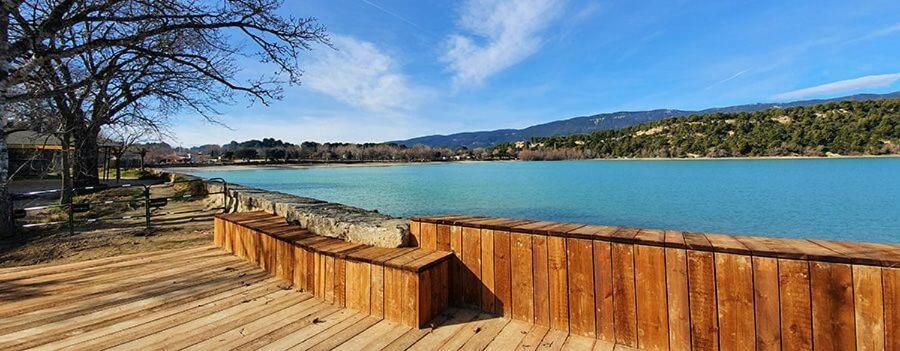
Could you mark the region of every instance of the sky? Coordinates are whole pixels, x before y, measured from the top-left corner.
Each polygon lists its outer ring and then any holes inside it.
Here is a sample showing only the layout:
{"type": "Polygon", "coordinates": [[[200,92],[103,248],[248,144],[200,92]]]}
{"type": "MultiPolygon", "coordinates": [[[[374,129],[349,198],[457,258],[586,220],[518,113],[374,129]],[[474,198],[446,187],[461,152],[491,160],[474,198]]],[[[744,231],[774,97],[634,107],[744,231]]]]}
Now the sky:
{"type": "MultiPolygon", "coordinates": [[[[304,72],[301,85],[285,87],[284,98],[267,106],[242,100],[219,109],[218,125],[186,113],[171,120],[172,144],[186,146],[272,137],[289,142],[383,142],[425,135],[524,127],[556,120],[607,112],[669,108],[690,110],[760,102],[788,101],[900,90],[900,1],[670,1],[504,0],[416,1],[412,0],[288,0],[280,11],[284,16],[315,17],[327,27],[334,49],[318,45],[300,59],[304,72]]],[[[241,67],[248,74],[263,67],[247,60],[241,67]]]]}

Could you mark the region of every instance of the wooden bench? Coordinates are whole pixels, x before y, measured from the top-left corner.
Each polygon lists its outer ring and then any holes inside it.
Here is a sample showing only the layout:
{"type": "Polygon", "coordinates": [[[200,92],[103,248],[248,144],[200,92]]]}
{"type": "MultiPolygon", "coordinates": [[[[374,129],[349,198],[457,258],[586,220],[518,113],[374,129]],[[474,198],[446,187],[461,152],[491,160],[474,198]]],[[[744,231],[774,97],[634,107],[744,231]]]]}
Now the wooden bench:
{"type": "Polygon", "coordinates": [[[798,350],[822,347],[845,350],[889,349],[900,350],[900,244],[773,238],[615,227],[540,221],[451,215],[413,218],[410,225],[413,243],[427,249],[450,250],[458,257],[450,263],[450,305],[476,309],[570,333],[642,349],[723,349],[743,348],[798,350]]]}
{"type": "Polygon", "coordinates": [[[263,212],[245,212],[216,215],[213,243],[227,251],[258,265],[275,276],[291,282],[299,289],[310,292],[319,299],[413,327],[422,327],[448,306],[448,268],[452,253],[421,248],[382,248],[348,242],[338,239],[316,235],[298,225],[287,223],[284,218],[263,212]]]}

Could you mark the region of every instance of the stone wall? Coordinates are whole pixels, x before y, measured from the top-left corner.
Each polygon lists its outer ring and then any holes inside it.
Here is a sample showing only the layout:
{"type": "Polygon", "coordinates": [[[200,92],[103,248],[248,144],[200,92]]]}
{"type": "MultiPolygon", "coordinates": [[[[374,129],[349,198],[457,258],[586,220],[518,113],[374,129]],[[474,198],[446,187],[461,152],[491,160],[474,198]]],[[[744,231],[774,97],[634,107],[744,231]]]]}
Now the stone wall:
{"type": "MultiPolygon", "coordinates": [[[[265,211],[285,218],[288,222],[298,224],[318,235],[342,239],[351,242],[384,247],[400,247],[408,245],[409,229],[409,220],[393,217],[376,212],[336,203],[248,187],[229,183],[227,187],[227,197],[214,196],[209,199],[221,203],[224,199],[227,212],[265,211]]],[[[188,180],[201,178],[165,170],[155,170],[158,175],[171,179],[188,180]]],[[[223,183],[203,180],[208,193],[221,192],[223,183]]]]}

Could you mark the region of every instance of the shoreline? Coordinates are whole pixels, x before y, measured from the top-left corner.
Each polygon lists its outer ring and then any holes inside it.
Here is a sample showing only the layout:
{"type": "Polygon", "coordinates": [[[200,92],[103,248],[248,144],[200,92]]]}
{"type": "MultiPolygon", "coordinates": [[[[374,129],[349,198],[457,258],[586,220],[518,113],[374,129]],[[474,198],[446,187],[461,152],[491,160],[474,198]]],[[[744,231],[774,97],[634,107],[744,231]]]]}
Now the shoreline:
{"type": "Polygon", "coordinates": [[[603,161],[659,161],[663,162],[682,161],[729,161],[784,160],[818,160],[833,159],[837,160],[856,159],[900,159],[900,155],[834,155],[830,156],[770,156],[748,157],[707,157],[685,158],[607,158],[585,159],[555,160],[534,160],[530,161],[520,160],[475,160],[441,161],[403,162],[388,162],[382,161],[343,163],[280,163],[267,164],[263,163],[245,164],[210,165],[198,164],[183,166],[153,167],[159,169],[163,169],[183,173],[189,173],[193,171],[205,172],[216,171],[235,171],[255,169],[296,169],[319,168],[368,167],[382,167],[418,165],[453,164],[499,162],[555,162],[578,161],[584,162],[603,161]]]}

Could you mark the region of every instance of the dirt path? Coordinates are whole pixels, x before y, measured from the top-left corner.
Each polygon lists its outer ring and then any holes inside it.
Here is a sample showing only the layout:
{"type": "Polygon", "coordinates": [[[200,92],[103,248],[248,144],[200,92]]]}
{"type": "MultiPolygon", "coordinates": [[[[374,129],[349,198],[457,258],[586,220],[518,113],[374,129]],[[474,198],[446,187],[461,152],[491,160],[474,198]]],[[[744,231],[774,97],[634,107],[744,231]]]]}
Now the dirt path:
{"type": "MultiPolygon", "coordinates": [[[[206,245],[212,242],[213,215],[221,211],[219,202],[215,201],[215,195],[208,197],[181,199],[185,191],[174,187],[162,187],[154,190],[153,197],[173,197],[165,207],[153,210],[152,227],[149,231],[145,229],[145,209],[141,206],[131,207],[126,205],[97,211],[96,216],[110,218],[109,220],[92,223],[82,223],[77,227],[74,235],[70,234],[65,226],[38,227],[25,229],[13,237],[0,237],[0,267],[22,266],[43,263],[61,263],[79,261],[125,254],[206,245]],[[135,216],[129,219],[120,219],[124,216],[135,216]]],[[[47,214],[47,218],[58,218],[58,214],[47,214]]],[[[39,213],[31,219],[38,221],[42,219],[39,213]]],[[[102,201],[103,196],[95,196],[102,201]]]]}

